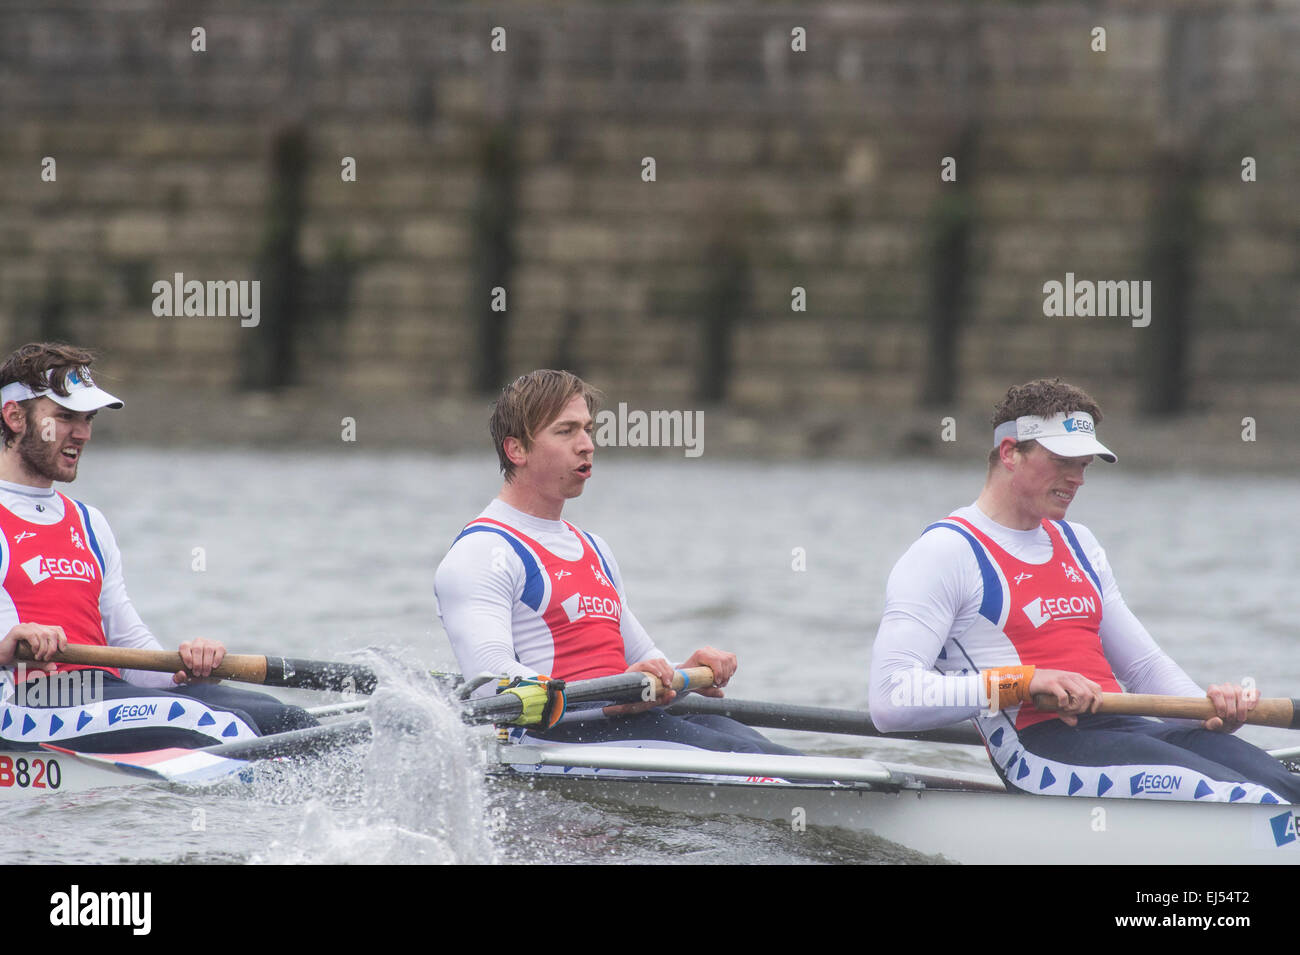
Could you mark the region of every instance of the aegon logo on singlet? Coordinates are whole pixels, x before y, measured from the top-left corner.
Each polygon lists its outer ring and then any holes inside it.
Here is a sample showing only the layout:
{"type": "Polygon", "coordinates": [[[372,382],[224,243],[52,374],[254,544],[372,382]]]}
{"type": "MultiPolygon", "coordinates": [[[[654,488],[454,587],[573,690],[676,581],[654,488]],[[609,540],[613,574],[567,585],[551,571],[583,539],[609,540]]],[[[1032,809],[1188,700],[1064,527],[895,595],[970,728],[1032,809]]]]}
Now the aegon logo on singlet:
{"type": "Polygon", "coordinates": [[[1078,619],[1085,618],[1096,611],[1095,598],[1072,596],[1070,597],[1036,598],[1021,608],[1036,629],[1051,620],[1078,619]]]}
{"type": "Polygon", "coordinates": [[[79,559],[57,558],[48,558],[38,555],[24,562],[21,566],[33,584],[49,579],[94,581],[98,579],[97,568],[93,561],[86,561],[79,559]]]}
{"type": "Polygon", "coordinates": [[[153,716],[157,710],[157,704],[123,704],[109,709],[108,713],[110,726],[120,722],[126,722],[146,720],[153,716]]]}
{"type": "Polygon", "coordinates": [[[586,616],[601,617],[615,621],[620,621],[621,607],[619,600],[598,596],[590,596],[576,593],[560,603],[571,622],[586,616]]]}

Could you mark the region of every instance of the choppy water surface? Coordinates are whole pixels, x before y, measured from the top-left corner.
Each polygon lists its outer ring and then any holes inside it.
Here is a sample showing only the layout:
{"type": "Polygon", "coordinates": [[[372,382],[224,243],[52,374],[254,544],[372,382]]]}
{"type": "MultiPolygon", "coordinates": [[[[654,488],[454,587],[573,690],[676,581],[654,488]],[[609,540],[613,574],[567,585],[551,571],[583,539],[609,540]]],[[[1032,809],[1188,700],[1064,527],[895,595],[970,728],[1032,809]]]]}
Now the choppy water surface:
{"type": "MultiPolygon", "coordinates": [[[[106,512],[123,550],[128,588],[141,614],[168,647],[199,634],[224,640],[231,650],[338,659],[371,646],[411,663],[455,668],[433,608],[432,575],[453,536],[493,497],[499,485],[494,459],[328,453],[174,452],[91,449],[73,493],[106,512]]],[[[145,787],[63,795],[37,806],[0,806],[5,862],[894,862],[914,858],[893,848],[834,832],[791,832],[789,826],[725,818],[687,822],[668,813],[590,804],[481,779],[482,759],[473,737],[421,688],[394,678],[377,700],[377,742],[306,766],[265,768],[254,782],[195,792],[145,787]]],[[[565,517],[606,537],[623,567],[631,607],[670,656],[681,658],[702,643],[732,649],[742,657],[735,696],[864,708],[869,654],[891,565],[928,522],[976,498],[983,472],[978,462],[965,472],[920,465],[754,465],[668,458],[617,459],[615,451],[599,458],[594,481],[565,517]]],[[[1165,648],[1199,682],[1254,677],[1265,695],[1300,695],[1300,664],[1292,647],[1300,613],[1292,581],[1300,532],[1297,480],[1129,474],[1097,465],[1069,515],[1093,528],[1105,546],[1130,605],[1165,648]]],[[[966,749],[839,737],[774,735],[810,751],[982,769],[983,755],[966,749]]],[[[1243,735],[1264,746],[1291,743],[1289,733],[1250,728],[1243,735]]],[[[334,701],[331,695],[297,693],[304,704],[334,701]]]]}

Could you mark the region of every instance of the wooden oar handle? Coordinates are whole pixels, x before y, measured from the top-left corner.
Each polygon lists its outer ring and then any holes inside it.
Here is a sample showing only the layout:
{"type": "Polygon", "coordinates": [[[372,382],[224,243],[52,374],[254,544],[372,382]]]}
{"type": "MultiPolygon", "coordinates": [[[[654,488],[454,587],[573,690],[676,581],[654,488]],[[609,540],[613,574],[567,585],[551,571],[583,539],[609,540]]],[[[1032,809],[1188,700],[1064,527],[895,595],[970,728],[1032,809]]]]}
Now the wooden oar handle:
{"type": "MultiPolygon", "coordinates": [[[[1098,712],[1109,715],[1130,715],[1163,718],[1179,718],[1205,720],[1218,715],[1210,699],[1147,694],[1103,693],[1101,706],[1098,712]]],[[[1300,727],[1300,702],[1285,698],[1260,699],[1245,721],[1250,724],[1296,729],[1300,727]]],[[[1054,713],[1058,708],[1056,697],[1045,694],[1035,694],[1033,703],[1037,709],[1054,713]]]]}
{"type": "MultiPolygon", "coordinates": [[[[372,693],[377,686],[378,675],[364,665],[273,656],[226,654],[221,665],[212,670],[211,677],[269,686],[336,691],[346,693],[372,693]]],[[[66,650],[54,657],[55,662],[83,665],[170,672],[185,670],[179,653],[128,648],[69,645],[66,650]]],[[[20,660],[31,660],[30,648],[20,642],[18,656],[20,660]]]]}
{"type": "MultiPolygon", "coordinates": [[[[671,688],[677,691],[692,690],[713,687],[715,678],[712,669],[706,666],[675,670],[671,688]]],[[[645,674],[649,679],[654,698],[661,694],[661,682],[651,674],[645,674]]]]}
{"type": "MultiPolygon", "coordinates": [[[[54,662],[78,665],[133,669],[175,673],[186,669],[179,653],[170,651],[69,644],[67,648],[52,657],[54,662]]],[[[265,682],[267,660],[266,656],[226,654],[221,665],[212,670],[211,677],[261,684],[265,682]]],[[[30,648],[20,641],[17,648],[17,660],[33,661],[30,648]]]]}

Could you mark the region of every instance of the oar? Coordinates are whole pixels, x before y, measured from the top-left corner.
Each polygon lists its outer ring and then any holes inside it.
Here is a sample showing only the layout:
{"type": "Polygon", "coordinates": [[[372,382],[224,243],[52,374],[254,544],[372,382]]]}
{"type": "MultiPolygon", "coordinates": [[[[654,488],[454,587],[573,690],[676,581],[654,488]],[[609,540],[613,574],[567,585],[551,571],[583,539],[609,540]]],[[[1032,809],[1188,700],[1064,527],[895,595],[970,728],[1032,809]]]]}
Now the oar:
{"type": "Polygon", "coordinates": [[[371,736],[371,725],[368,718],[361,717],[240,741],[234,741],[202,748],[199,752],[232,760],[244,761],[315,754],[335,747],[368,741],[371,736]]]}
{"type": "Polygon", "coordinates": [[[364,711],[368,705],[368,699],[362,698],[348,701],[304,708],[308,714],[319,719],[343,715],[350,713],[364,711]]]}
{"type": "MultiPolygon", "coordinates": [[[[1103,693],[1099,713],[1110,715],[1124,715],[1205,720],[1218,715],[1212,702],[1206,698],[1183,697],[1147,694],[1103,693]]],[[[1300,730],[1300,701],[1286,698],[1270,698],[1259,700],[1246,719],[1246,723],[1300,730]]],[[[1036,694],[1033,701],[1037,709],[1054,713],[1059,708],[1055,695],[1036,694]]]]}
{"type": "MultiPolygon", "coordinates": [[[[728,717],[749,726],[810,732],[982,746],[983,742],[975,728],[968,723],[930,730],[907,733],[885,733],[877,729],[866,712],[848,709],[776,703],[728,698],[723,699],[690,695],[681,698],[666,708],[666,712],[675,715],[712,715],[728,717]]],[[[312,715],[327,716],[365,709],[364,700],[308,709],[312,715]]],[[[455,679],[454,675],[438,674],[444,678],[455,679]]]]}
{"type": "Polygon", "coordinates": [[[867,713],[855,710],[773,703],[726,698],[722,699],[691,695],[670,705],[666,711],[675,715],[713,715],[729,717],[747,725],[767,728],[936,742],[984,745],[973,725],[965,724],[925,731],[884,734],[876,728],[867,713]]]}
{"type": "MultiPolygon", "coordinates": [[[[203,748],[202,752],[228,758],[253,759],[308,754],[330,746],[363,741],[370,736],[368,718],[357,718],[323,726],[307,728],[250,740],[225,743],[203,748]]],[[[566,686],[566,698],[570,703],[595,701],[626,702],[652,699],[660,693],[660,683],[654,675],[634,673],[574,682],[566,686]]],[[[515,720],[522,714],[523,702],[511,693],[467,702],[461,706],[462,721],[471,725],[515,720]]],[[[713,673],[707,666],[675,671],[673,686],[677,691],[713,685],[713,673]]],[[[323,715],[332,708],[317,708],[311,712],[323,715]]],[[[360,703],[340,704],[339,707],[360,708],[360,703]]]]}
{"type": "MultiPolygon", "coordinates": [[[[211,677],[271,686],[362,693],[373,693],[378,679],[373,670],[360,665],[271,656],[226,654],[221,665],[213,669],[211,677]]],[[[65,650],[55,654],[51,660],[58,663],[167,672],[176,672],[187,669],[176,652],[69,644],[65,650]]],[[[20,642],[17,649],[17,660],[29,662],[33,660],[29,646],[20,642]]]]}
{"type": "MultiPolygon", "coordinates": [[[[303,729],[250,740],[230,742],[202,748],[204,753],[231,758],[250,759],[309,754],[330,746],[363,741],[369,737],[369,718],[356,718],[323,726],[303,729]]],[[[600,701],[633,702],[655,698],[660,692],[660,681],[651,674],[633,673],[573,682],[566,686],[565,695],[569,703],[600,701]]],[[[462,721],[471,725],[509,721],[520,718],[523,702],[511,693],[470,701],[461,705],[462,721]]],[[[675,671],[672,687],[678,691],[711,686],[714,678],[708,666],[675,671]]],[[[339,705],[350,708],[359,707],[359,702],[339,705]]],[[[325,714],[325,707],[311,712],[325,714]]]]}
{"type": "MultiPolygon", "coordinates": [[[[177,748],[139,753],[99,754],[80,753],[54,744],[43,744],[43,748],[74,756],[85,762],[162,781],[195,783],[232,776],[243,770],[251,760],[316,753],[335,746],[364,741],[371,736],[370,721],[364,717],[241,741],[235,741],[192,750],[177,748]]],[[[612,703],[629,703],[653,699],[660,694],[661,682],[651,674],[629,673],[569,683],[564,691],[569,702],[608,701],[612,703]]],[[[465,703],[461,709],[463,721],[470,724],[506,722],[519,718],[524,708],[521,699],[511,693],[465,703]]],[[[707,666],[675,671],[672,686],[676,691],[712,686],[715,675],[707,666]]]]}

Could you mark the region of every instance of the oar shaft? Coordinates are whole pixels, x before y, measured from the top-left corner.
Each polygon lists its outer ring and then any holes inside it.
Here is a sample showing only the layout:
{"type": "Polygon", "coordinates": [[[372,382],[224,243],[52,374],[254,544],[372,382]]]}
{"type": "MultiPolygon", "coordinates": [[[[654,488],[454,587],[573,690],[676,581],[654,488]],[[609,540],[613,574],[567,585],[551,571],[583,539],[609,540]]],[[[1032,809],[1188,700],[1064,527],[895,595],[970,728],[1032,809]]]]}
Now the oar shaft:
{"type": "Polygon", "coordinates": [[[205,747],[203,752],[234,759],[264,759],[283,756],[311,755],[340,746],[365,742],[372,737],[371,721],[365,717],[358,718],[235,742],[231,742],[205,747]]]}
{"type": "Polygon", "coordinates": [[[266,685],[306,689],[327,690],[363,694],[373,693],[378,683],[378,678],[374,671],[361,665],[293,658],[268,656],[264,658],[266,675],[263,681],[266,685]]]}
{"type": "MultiPolygon", "coordinates": [[[[1129,715],[1162,718],[1179,718],[1205,720],[1218,715],[1210,699],[1147,694],[1103,693],[1101,706],[1098,712],[1110,715],[1129,715]]],[[[1293,729],[1300,729],[1300,701],[1283,698],[1260,699],[1247,718],[1246,723],[1293,729]]],[[[1036,694],[1034,702],[1037,709],[1054,713],[1058,708],[1056,698],[1046,694],[1036,694]]]]}
{"type": "Polygon", "coordinates": [[[855,710],[733,699],[690,696],[667,707],[667,712],[678,715],[714,715],[728,717],[749,726],[823,733],[981,745],[982,741],[975,729],[967,724],[911,733],[882,733],[875,727],[867,713],[855,710]]]}
{"type": "MultiPolygon", "coordinates": [[[[279,687],[348,691],[371,693],[378,682],[374,672],[366,667],[349,664],[256,655],[228,654],[210,675],[215,678],[279,687]]],[[[52,661],[66,664],[168,672],[186,670],[179,653],[170,651],[69,644],[65,650],[55,654],[52,661]]],[[[32,661],[30,649],[20,642],[17,655],[19,660],[32,661]]]]}

